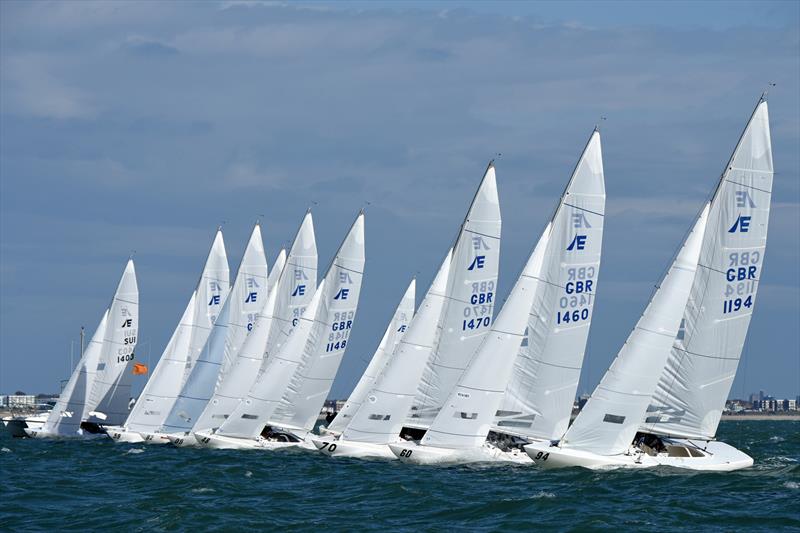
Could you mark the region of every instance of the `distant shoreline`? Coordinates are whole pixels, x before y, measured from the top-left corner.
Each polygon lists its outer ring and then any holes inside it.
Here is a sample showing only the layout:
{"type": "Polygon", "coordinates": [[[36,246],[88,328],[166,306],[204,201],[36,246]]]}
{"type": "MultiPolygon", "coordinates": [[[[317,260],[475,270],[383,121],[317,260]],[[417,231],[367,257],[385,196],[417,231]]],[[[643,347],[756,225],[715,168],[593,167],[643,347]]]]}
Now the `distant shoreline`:
{"type": "Polygon", "coordinates": [[[736,420],[770,420],[779,421],[777,420],[786,421],[796,421],[800,420],[800,413],[796,414],[723,414],[721,419],[725,421],[736,420]]]}

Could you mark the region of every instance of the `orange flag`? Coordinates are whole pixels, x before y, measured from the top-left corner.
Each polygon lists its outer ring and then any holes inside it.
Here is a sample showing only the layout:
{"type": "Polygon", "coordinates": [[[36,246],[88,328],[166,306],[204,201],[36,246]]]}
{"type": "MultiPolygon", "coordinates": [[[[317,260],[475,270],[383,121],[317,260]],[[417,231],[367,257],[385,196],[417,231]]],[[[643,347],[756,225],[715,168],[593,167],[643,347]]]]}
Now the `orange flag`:
{"type": "Polygon", "coordinates": [[[133,370],[134,371],[132,371],[134,375],[143,375],[148,373],[148,368],[146,365],[139,363],[134,363],[133,370]]]}

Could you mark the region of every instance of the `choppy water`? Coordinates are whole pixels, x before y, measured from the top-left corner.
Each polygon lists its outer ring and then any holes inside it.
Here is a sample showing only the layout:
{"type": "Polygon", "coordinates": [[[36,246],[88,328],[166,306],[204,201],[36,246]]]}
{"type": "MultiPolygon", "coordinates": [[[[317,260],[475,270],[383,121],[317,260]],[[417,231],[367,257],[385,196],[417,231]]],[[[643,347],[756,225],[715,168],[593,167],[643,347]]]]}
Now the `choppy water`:
{"type": "Polygon", "coordinates": [[[125,530],[226,530],[290,528],[304,530],[511,530],[515,529],[596,530],[722,530],[726,531],[800,529],[800,421],[725,421],[720,428],[719,437],[755,457],[755,467],[734,473],[690,473],[668,469],[595,473],[579,469],[544,471],[522,466],[471,466],[425,467],[389,462],[334,459],[314,453],[295,451],[268,452],[203,450],[139,445],[120,445],[104,441],[54,442],[0,439],[0,470],[2,477],[0,508],[0,530],[56,530],[116,527],[125,530]]]}

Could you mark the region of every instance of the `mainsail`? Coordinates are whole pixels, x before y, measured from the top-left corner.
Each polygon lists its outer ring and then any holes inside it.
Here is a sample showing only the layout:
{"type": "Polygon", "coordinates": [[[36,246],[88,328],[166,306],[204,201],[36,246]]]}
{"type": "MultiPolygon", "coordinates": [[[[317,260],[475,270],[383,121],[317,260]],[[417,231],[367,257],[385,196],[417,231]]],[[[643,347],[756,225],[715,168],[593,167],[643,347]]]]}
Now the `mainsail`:
{"type": "Polygon", "coordinates": [[[364,402],[358,408],[342,433],[342,438],[347,440],[381,444],[397,441],[416,394],[419,381],[433,351],[437,332],[440,328],[440,320],[445,301],[451,262],[452,250],[449,250],[419,308],[409,324],[406,332],[384,370],[376,379],[364,402]]]}
{"type": "Polygon", "coordinates": [[[600,266],[604,219],[605,191],[600,134],[595,129],[584,149],[553,215],[551,235],[545,252],[540,284],[530,311],[526,338],[523,342],[495,422],[498,431],[542,439],[559,438],[567,429],[580,376],[586,344],[591,322],[600,266]]]}
{"type": "Polygon", "coordinates": [[[316,279],[317,259],[315,240],[310,214],[306,214],[293,243],[286,266],[286,257],[281,263],[274,266],[270,278],[275,277],[275,270],[279,265],[283,270],[275,282],[255,320],[252,328],[228,373],[224,375],[213,396],[198,419],[193,428],[195,432],[219,427],[230,415],[255,382],[266,357],[274,348],[268,344],[271,337],[274,345],[282,335],[269,335],[277,321],[289,331],[297,309],[305,306],[312,294],[297,290],[296,283],[300,280],[316,279]]]}
{"type": "Polygon", "coordinates": [[[768,227],[773,175],[773,166],[767,102],[762,98],[757,105],[723,173],[712,199],[707,230],[704,238],[697,272],[683,317],[682,333],[675,340],[671,353],[642,425],[642,431],[681,437],[713,439],[727,398],[736,373],[754,307],[763,264],[768,227]]]}
{"type": "Polygon", "coordinates": [[[132,367],[135,356],[134,351],[137,341],[137,333],[139,325],[138,300],[139,296],[133,260],[128,261],[109,309],[107,323],[94,379],[83,415],[87,421],[109,425],[123,424],[128,415],[128,406],[131,399],[132,367]]]}
{"type": "Polygon", "coordinates": [[[473,200],[454,246],[439,337],[421,380],[409,420],[410,425],[428,427],[444,403],[466,367],[475,351],[491,327],[499,263],[501,220],[494,165],[490,163],[473,200]]]}
{"type": "Polygon", "coordinates": [[[524,335],[534,297],[543,284],[540,276],[552,226],[549,222],[516,282],[489,332],[472,358],[467,368],[421,441],[423,445],[451,448],[472,448],[481,446],[489,433],[498,407],[502,399],[524,335]]]}
{"type": "Polygon", "coordinates": [[[273,424],[286,428],[298,428],[307,432],[312,430],[333,382],[346,349],[355,320],[359,300],[365,261],[364,216],[363,210],[358,216],[339,250],[327,275],[330,280],[326,296],[321,302],[310,337],[304,351],[302,363],[290,381],[282,399],[271,420],[273,424]]]}
{"type": "MultiPolygon", "coordinates": [[[[191,296],[186,308],[163,353],[125,423],[125,427],[131,431],[150,432],[156,431],[163,423],[170,411],[183,385],[187,366],[190,360],[196,360],[213,326],[212,317],[216,317],[220,304],[215,302],[214,296],[221,294],[223,285],[227,286],[229,272],[222,234],[218,229],[196,287],[191,296]]],[[[227,287],[223,293],[227,294],[227,287]]]]}
{"type": "Polygon", "coordinates": [[[191,429],[213,394],[219,376],[236,356],[248,333],[248,328],[266,296],[268,270],[260,230],[260,226],[256,223],[246,248],[234,284],[210,333],[204,347],[161,429],[165,433],[187,432],[191,429]]]}
{"type": "Polygon", "coordinates": [[[106,309],[89,343],[84,350],[80,360],[50,413],[43,427],[43,433],[53,435],[78,435],[89,392],[93,386],[97,365],[103,345],[103,340],[107,326],[109,310],[106,309]]]}
{"type": "Polygon", "coordinates": [[[367,395],[372,388],[378,375],[382,373],[402,338],[414,314],[415,306],[415,294],[416,280],[413,278],[395,311],[379,344],[362,376],[342,408],[327,428],[329,432],[338,434],[342,432],[350,420],[364,401],[367,395]]]}
{"type": "MultiPolygon", "coordinates": [[[[290,386],[295,383],[295,376],[305,368],[314,369],[313,361],[325,357],[335,361],[337,368],[346,347],[355,312],[351,305],[357,302],[360,286],[364,261],[364,220],[361,212],[351,228],[323,280],[317,288],[301,316],[294,322],[292,331],[273,353],[267,356],[264,368],[246,396],[217,430],[218,434],[233,437],[255,439],[267,425],[274,424],[274,416],[290,386]]],[[[319,402],[312,417],[315,421],[331,383],[320,380],[324,388],[322,398],[305,399],[319,402]]],[[[307,414],[308,403],[297,402],[297,410],[289,415],[307,414]]],[[[307,421],[303,420],[293,427],[303,429],[307,421]]]]}
{"type": "Polygon", "coordinates": [[[573,448],[601,455],[618,455],[629,449],[670,353],[670,347],[677,334],[696,270],[709,210],[706,205],[670,268],[653,295],[641,318],[580,413],[561,439],[560,447],[573,448]]]}

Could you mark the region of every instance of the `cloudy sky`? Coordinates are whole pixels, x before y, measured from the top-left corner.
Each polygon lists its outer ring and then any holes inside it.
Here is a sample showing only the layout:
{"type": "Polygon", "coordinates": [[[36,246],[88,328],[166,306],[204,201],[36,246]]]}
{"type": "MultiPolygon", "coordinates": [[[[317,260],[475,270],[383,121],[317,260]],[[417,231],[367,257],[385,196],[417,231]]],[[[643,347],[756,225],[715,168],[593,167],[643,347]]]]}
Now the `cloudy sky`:
{"type": "Polygon", "coordinates": [[[774,81],[769,97],[776,172],[767,256],[756,313],[732,395],[763,389],[781,397],[800,394],[800,81],[800,5],[796,2],[545,3],[357,2],[286,4],[275,2],[80,3],[0,2],[0,391],[55,391],[70,372],[70,345],[82,325],[94,330],[129,254],[135,251],[141,296],[140,357],[155,364],[190,295],[216,227],[223,223],[232,270],[236,268],[253,221],[261,216],[269,259],[290,239],[306,208],[313,205],[322,267],[326,266],[358,208],[367,206],[367,267],[358,322],[331,395],[345,397],[360,375],[409,279],[417,273],[422,293],[456,231],[488,160],[498,153],[497,174],[504,219],[500,293],[505,294],[541,230],[593,126],[601,120],[608,197],[603,266],[580,392],[590,392],[627,336],[700,205],[714,185],[761,91],[774,81]]]}

